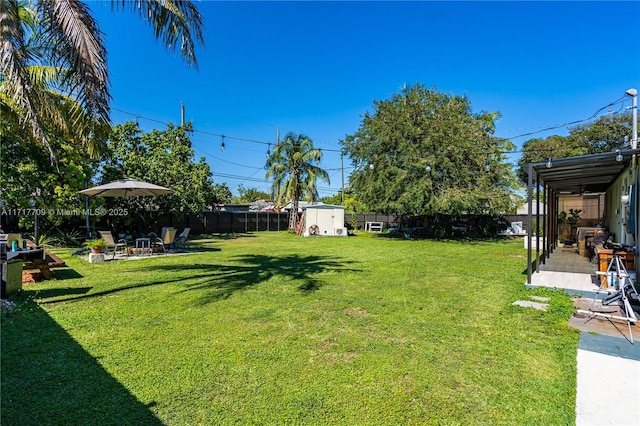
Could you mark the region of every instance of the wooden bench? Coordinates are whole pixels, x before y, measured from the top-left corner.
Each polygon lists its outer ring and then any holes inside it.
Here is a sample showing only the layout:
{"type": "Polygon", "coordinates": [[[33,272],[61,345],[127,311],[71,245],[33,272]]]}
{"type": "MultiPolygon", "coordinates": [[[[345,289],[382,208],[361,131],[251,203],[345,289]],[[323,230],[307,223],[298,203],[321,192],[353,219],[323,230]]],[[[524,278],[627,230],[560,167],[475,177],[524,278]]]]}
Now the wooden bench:
{"type": "MultiPolygon", "coordinates": [[[[27,259],[23,260],[23,271],[28,271],[39,270],[45,279],[53,279],[53,273],[52,268],[66,267],[66,263],[56,255],[45,250],[44,255],[44,259],[39,258],[35,259],[27,259]]],[[[36,249],[36,245],[30,240],[26,240],[27,249],[36,249]]]]}
{"type": "Polygon", "coordinates": [[[66,263],[61,259],[55,255],[49,252],[45,252],[45,259],[27,259],[23,261],[23,270],[27,271],[32,270],[39,270],[43,275],[45,279],[53,279],[53,273],[52,268],[66,267],[66,263]]]}

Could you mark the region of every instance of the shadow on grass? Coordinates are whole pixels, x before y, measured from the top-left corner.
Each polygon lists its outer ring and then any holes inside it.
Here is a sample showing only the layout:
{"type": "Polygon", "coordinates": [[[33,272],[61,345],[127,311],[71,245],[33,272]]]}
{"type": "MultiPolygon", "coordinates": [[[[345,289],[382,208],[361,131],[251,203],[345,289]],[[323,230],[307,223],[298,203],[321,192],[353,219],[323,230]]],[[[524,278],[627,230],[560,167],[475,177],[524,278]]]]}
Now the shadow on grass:
{"type": "Polygon", "coordinates": [[[316,274],[329,271],[353,271],[358,272],[358,270],[346,268],[345,263],[333,257],[319,256],[306,256],[294,255],[275,257],[263,255],[245,255],[230,259],[240,264],[225,265],[215,264],[167,265],[144,266],[141,270],[148,270],[175,272],[175,278],[146,282],[141,282],[79,296],[73,296],[40,302],[44,304],[74,301],[87,298],[100,297],[127,290],[173,283],[186,287],[183,291],[202,291],[202,302],[207,303],[227,299],[237,292],[267,281],[273,277],[280,276],[299,282],[298,289],[305,294],[318,290],[325,282],[316,278],[316,274]]]}
{"type": "Polygon", "coordinates": [[[0,423],[4,425],[66,425],[73,424],[96,425],[162,425],[162,423],[148,408],[154,404],[144,405],[113,377],[40,307],[31,298],[21,297],[14,300],[20,307],[2,320],[1,370],[2,382],[0,423]]]}
{"type": "Polygon", "coordinates": [[[487,244],[505,243],[509,243],[513,240],[507,237],[499,236],[494,237],[490,236],[480,236],[476,237],[470,236],[453,236],[440,238],[421,236],[417,237],[413,236],[408,237],[403,233],[375,233],[371,238],[388,239],[412,242],[419,241],[444,242],[462,244],[466,244],[475,245],[489,243],[487,244]]]}
{"type": "Polygon", "coordinates": [[[202,234],[190,241],[199,242],[209,240],[232,240],[240,238],[255,238],[255,235],[251,233],[223,233],[219,234],[202,234]]]}
{"type": "Polygon", "coordinates": [[[28,285],[23,287],[23,291],[27,297],[32,297],[35,299],[44,299],[63,296],[78,295],[83,295],[88,293],[93,287],[78,287],[80,288],[57,287],[35,290],[30,290],[28,285]]]}
{"type": "Polygon", "coordinates": [[[84,277],[76,271],[70,268],[66,268],[64,269],[55,269],[54,272],[54,277],[57,279],[62,280],[66,280],[82,278],[84,277]]]}
{"type": "Polygon", "coordinates": [[[199,244],[195,244],[191,245],[188,249],[186,249],[188,253],[195,254],[197,254],[203,252],[218,252],[222,250],[221,248],[212,246],[210,244],[212,243],[201,243],[199,244]]]}
{"type": "Polygon", "coordinates": [[[203,299],[205,303],[228,298],[237,292],[267,281],[274,277],[279,276],[298,282],[298,288],[301,292],[308,293],[318,290],[326,283],[322,280],[317,278],[317,274],[329,271],[355,271],[354,269],[346,268],[345,263],[337,259],[324,256],[306,255],[308,256],[294,255],[275,257],[263,255],[245,255],[234,258],[241,265],[190,265],[182,268],[201,272],[188,283],[186,283],[187,291],[204,291],[203,299]]]}

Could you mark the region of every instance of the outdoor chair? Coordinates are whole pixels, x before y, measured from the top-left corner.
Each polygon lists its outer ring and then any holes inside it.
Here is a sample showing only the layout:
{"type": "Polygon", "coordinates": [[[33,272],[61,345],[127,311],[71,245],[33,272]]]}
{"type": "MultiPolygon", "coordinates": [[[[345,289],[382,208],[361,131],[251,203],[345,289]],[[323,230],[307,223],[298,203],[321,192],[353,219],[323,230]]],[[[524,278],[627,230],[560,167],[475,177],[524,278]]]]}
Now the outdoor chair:
{"type": "Polygon", "coordinates": [[[156,238],[151,242],[153,247],[160,247],[165,255],[168,247],[170,250],[173,245],[174,247],[174,241],[176,237],[177,229],[167,229],[164,235],[164,238],[156,238]]]}
{"type": "Polygon", "coordinates": [[[128,247],[126,239],[120,239],[115,241],[110,231],[102,230],[98,232],[101,238],[105,240],[106,244],[105,248],[108,255],[109,250],[113,250],[112,259],[115,259],[118,249],[121,248],[124,254],[128,256],[128,247]]]}
{"type": "Polygon", "coordinates": [[[593,236],[590,242],[589,253],[589,261],[592,261],[595,256],[596,258],[596,247],[603,244],[608,240],[611,235],[606,229],[598,229],[593,232],[593,236]]]}
{"type": "Polygon", "coordinates": [[[174,229],[174,227],[162,227],[162,228],[161,232],[160,237],[163,241],[166,235],[166,232],[169,230],[174,229]]]}
{"type": "Polygon", "coordinates": [[[175,240],[175,245],[176,247],[180,246],[182,248],[186,248],[187,239],[190,231],[190,228],[184,228],[184,229],[181,234],[176,237],[175,240]]]}

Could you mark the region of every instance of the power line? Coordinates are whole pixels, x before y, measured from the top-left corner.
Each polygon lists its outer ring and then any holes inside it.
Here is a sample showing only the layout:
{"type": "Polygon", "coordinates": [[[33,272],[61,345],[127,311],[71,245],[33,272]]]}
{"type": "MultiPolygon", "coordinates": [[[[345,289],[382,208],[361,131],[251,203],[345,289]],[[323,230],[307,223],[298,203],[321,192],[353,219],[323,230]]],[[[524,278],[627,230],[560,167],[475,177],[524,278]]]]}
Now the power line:
{"type": "MultiPolygon", "coordinates": [[[[252,139],[238,137],[206,131],[195,129],[191,130],[196,133],[220,137],[222,138],[240,141],[265,145],[275,145],[276,142],[263,141],[252,139]]],[[[161,124],[168,126],[170,123],[151,118],[138,114],[123,110],[118,108],[113,107],[110,109],[126,114],[136,117],[136,119],[142,119],[153,122],[161,124]]],[[[333,152],[341,152],[341,150],[332,149],[328,148],[316,148],[322,151],[333,152]]]]}
{"type": "MultiPolygon", "coordinates": [[[[589,117],[560,124],[549,126],[535,131],[523,133],[518,135],[499,139],[506,140],[512,140],[527,136],[530,136],[544,132],[561,128],[586,122],[595,118],[605,109],[624,102],[625,96],[622,97],[598,109],[589,117]]],[[[252,143],[270,146],[276,144],[275,142],[263,141],[233,136],[196,129],[193,129],[192,132],[206,135],[220,137],[220,138],[252,143]]],[[[168,126],[169,123],[127,111],[118,108],[112,107],[113,110],[136,117],[136,119],[142,119],[168,126]]],[[[322,148],[316,148],[321,151],[342,153],[343,151],[338,149],[322,148]]],[[[511,154],[525,152],[514,150],[512,151],[504,151],[503,154],[511,154]]]]}
{"type": "Polygon", "coordinates": [[[540,133],[547,131],[582,123],[591,120],[597,116],[601,111],[618,103],[623,103],[626,96],[622,96],[622,97],[611,103],[606,105],[595,112],[589,117],[584,119],[576,120],[567,123],[555,125],[541,129],[536,131],[524,133],[516,136],[510,137],[504,139],[517,139],[521,137],[528,136],[540,133]]]}
{"type": "MultiPolygon", "coordinates": [[[[514,136],[506,138],[497,138],[503,140],[511,140],[533,135],[548,131],[586,122],[595,118],[604,110],[620,103],[621,107],[615,112],[609,111],[609,113],[618,113],[622,108],[626,96],[622,97],[598,109],[589,117],[564,123],[546,127],[538,130],[524,133],[514,136]]],[[[232,162],[216,156],[197,147],[193,146],[193,148],[218,161],[236,166],[255,170],[249,177],[230,174],[218,173],[212,173],[213,176],[242,181],[240,184],[247,181],[259,183],[270,183],[264,179],[253,178],[255,174],[264,169],[264,167],[258,167],[232,162]]],[[[223,145],[225,140],[232,140],[270,146],[277,144],[274,142],[264,141],[227,135],[213,132],[196,129],[192,129],[192,133],[211,136],[220,137],[223,145]]],[[[141,119],[168,126],[170,123],[117,108],[112,107],[112,110],[118,111],[136,118],[136,120],[141,119]]],[[[497,153],[492,153],[495,155],[510,155],[527,152],[540,151],[547,152],[549,149],[533,150],[507,150],[497,153]]],[[[325,169],[328,172],[337,172],[344,169],[356,169],[356,167],[341,167],[325,169]]],[[[316,148],[321,151],[343,153],[342,149],[316,148]]],[[[330,192],[336,189],[328,188],[321,188],[330,192]]],[[[208,142],[200,140],[199,143],[208,143],[208,142]]]]}

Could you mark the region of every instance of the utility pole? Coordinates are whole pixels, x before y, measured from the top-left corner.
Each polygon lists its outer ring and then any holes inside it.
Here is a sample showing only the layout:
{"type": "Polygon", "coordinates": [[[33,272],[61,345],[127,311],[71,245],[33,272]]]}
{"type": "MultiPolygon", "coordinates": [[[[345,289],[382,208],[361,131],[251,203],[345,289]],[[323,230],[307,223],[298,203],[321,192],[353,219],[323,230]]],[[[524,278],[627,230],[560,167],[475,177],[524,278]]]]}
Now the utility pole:
{"type": "Polygon", "coordinates": [[[183,104],[183,102],[181,99],[181,126],[184,126],[185,118],[185,108],[183,104]]]}
{"type": "Polygon", "coordinates": [[[631,145],[632,149],[637,149],[638,135],[637,110],[638,109],[637,102],[638,93],[635,88],[631,88],[624,93],[632,97],[632,138],[631,145]]]}
{"type": "MultiPolygon", "coordinates": [[[[637,162],[636,155],[633,155],[631,164],[632,168],[632,177],[633,191],[636,192],[636,196],[631,198],[630,202],[634,202],[637,204],[631,209],[635,211],[635,229],[628,229],[632,233],[638,233],[640,227],[640,223],[638,223],[638,201],[640,197],[637,196],[637,192],[640,187],[639,177],[637,171],[637,162]]],[[[635,150],[637,147],[638,138],[637,107],[637,99],[638,93],[635,88],[630,88],[624,93],[632,98],[632,133],[631,148],[635,150]]],[[[623,233],[623,237],[626,243],[626,233],[623,233]]]]}
{"type": "Polygon", "coordinates": [[[343,150],[340,151],[341,165],[342,182],[341,189],[342,187],[341,194],[341,205],[344,206],[345,204],[344,193],[345,189],[344,184],[344,172],[343,153],[344,155],[343,150]]]}

